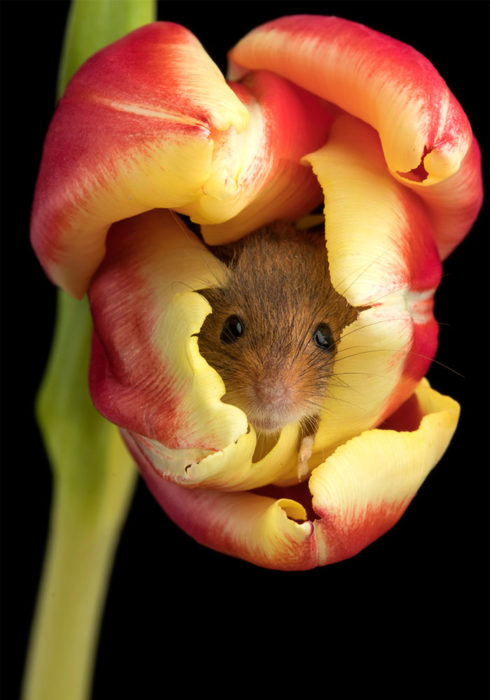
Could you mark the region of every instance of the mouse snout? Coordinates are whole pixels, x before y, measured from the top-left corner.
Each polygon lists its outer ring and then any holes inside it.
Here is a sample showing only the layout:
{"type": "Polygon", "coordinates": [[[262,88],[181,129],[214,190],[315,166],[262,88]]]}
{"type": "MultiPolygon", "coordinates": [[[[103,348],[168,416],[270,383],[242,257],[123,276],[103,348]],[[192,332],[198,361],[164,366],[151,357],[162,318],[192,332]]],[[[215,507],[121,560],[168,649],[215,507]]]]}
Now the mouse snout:
{"type": "Polygon", "coordinates": [[[258,382],[255,388],[256,396],[263,402],[269,404],[281,404],[289,400],[291,392],[289,387],[283,382],[275,378],[266,378],[268,379],[263,379],[258,382]]]}
{"type": "Polygon", "coordinates": [[[250,422],[254,425],[255,429],[261,432],[275,432],[296,419],[296,410],[293,400],[293,393],[290,385],[281,378],[278,371],[269,376],[259,378],[253,388],[254,397],[248,406],[248,414],[250,422]]]}

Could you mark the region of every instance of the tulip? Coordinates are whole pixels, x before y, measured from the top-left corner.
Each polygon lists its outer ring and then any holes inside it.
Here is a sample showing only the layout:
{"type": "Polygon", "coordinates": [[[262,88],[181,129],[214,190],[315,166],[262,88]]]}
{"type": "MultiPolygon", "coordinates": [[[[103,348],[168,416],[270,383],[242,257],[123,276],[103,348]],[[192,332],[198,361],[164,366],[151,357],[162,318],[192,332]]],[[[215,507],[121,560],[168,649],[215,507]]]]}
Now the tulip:
{"type": "Polygon", "coordinates": [[[90,58],[70,81],[48,131],[33,207],[31,243],[51,280],[78,299],[88,292],[94,327],[89,387],[97,410],[118,427],[148,486],[170,517],[200,543],[262,566],[287,570],[307,569],[351,557],[389,529],[400,518],[421,484],[447,448],[457,424],[459,407],[451,398],[436,393],[423,378],[437,349],[437,324],[433,315],[433,297],[441,277],[441,262],[470,230],[482,200],[479,149],[464,112],[432,65],[412,48],[356,23],[332,17],[295,16],[278,19],[252,31],[230,51],[230,81],[226,81],[196,38],[182,26],[158,21],[135,30],[90,58]],[[334,287],[360,313],[339,339],[332,387],[326,397],[305,480],[297,483],[298,424],[286,425],[268,453],[257,452],[257,434],[242,410],[221,400],[226,390],[221,377],[199,354],[198,333],[211,307],[198,290],[220,284],[224,266],[185,223],[185,216],[200,225],[206,245],[230,243],[276,219],[302,223],[323,202],[329,269],[334,287]]]}

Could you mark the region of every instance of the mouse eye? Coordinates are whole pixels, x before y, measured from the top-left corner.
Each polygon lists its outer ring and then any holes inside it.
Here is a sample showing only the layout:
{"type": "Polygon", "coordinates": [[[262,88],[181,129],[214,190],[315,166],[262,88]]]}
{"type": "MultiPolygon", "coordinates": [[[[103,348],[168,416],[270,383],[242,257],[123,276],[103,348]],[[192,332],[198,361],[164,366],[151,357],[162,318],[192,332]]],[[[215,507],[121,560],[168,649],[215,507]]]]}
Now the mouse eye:
{"type": "Polygon", "coordinates": [[[243,335],[244,329],[244,325],[242,320],[236,315],[233,315],[228,317],[224,323],[220,338],[222,342],[226,344],[230,344],[235,342],[243,335]]]}
{"type": "Polygon", "coordinates": [[[332,350],[335,344],[335,342],[332,333],[328,324],[324,323],[320,323],[315,330],[313,334],[313,339],[315,343],[320,349],[325,350],[332,350]]]}

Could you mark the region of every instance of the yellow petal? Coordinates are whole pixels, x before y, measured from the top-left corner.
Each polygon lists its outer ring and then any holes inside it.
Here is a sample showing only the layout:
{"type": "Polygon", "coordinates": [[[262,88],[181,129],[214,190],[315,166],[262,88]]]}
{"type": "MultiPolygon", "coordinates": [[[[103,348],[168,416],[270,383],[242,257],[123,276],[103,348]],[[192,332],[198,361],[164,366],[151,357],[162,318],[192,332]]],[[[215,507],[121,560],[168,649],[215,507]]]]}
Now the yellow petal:
{"type": "MultiPolygon", "coordinates": [[[[75,296],[82,296],[105,251],[105,236],[112,223],[154,208],[171,208],[189,216],[197,223],[213,225],[235,217],[264,191],[283,199],[292,216],[307,212],[312,200],[315,204],[321,196],[311,171],[298,163],[304,154],[319,147],[325,141],[331,119],[324,102],[277,76],[264,72],[246,78],[243,84],[229,85],[196,38],[187,29],[171,23],[159,22],[140,28],[96,54],[80,69],[70,82],[54,116],[47,135],[33,205],[31,240],[39,258],[53,281],[75,296]],[[297,176],[302,183],[296,193],[292,187],[297,176]]],[[[235,238],[244,233],[235,229],[235,238]]],[[[260,201],[260,209],[269,203],[260,201]]]]}
{"type": "Polygon", "coordinates": [[[140,464],[143,476],[152,492],[169,516],[197,541],[221,552],[238,557],[264,567],[287,570],[301,570],[335,562],[355,554],[390,528],[399,519],[427,475],[444,453],[457,424],[459,407],[453,400],[434,392],[424,380],[415,394],[391,421],[406,430],[380,429],[365,432],[340,447],[314,471],[310,481],[287,489],[275,487],[262,489],[260,493],[231,493],[207,488],[187,488],[164,481],[147,462],[140,464]]]}
{"type": "Polygon", "coordinates": [[[200,543],[227,554],[239,557],[264,567],[288,570],[312,568],[315,564],[315,541],[312,524],[308,521],[299,524],[293,518],[304,519],[306,515],[302,506],[293,500],[286,498],[275,499],[250,493],[231,493],[208,489],[187,488],[162,480],[145,464],[140,464],[142,474],[154,496],[170,517],[190,535],[200,543]]]}
{"type": "Polygon", "coordinates": [[[459,406],[454,400],[431,389],[425,379],[419,386],[413,399],[422,418],[416,429],[403,431],[377,429],[365,432],[342,445],[321,465],[313,472],[310,483],[314,511],[321,517],[314,523],[321,553],[320,563],[332,562],[351,556],[389,529],[401,516],[426,477],[445,452],[455,430],[459,416],[459,406]]]}
{"type": "Polygon", "coordinates": [[[215,286],[223,273],[222,265],[176,215],[166,210],[154,210],[114,225],[108,237],[108,253],[89,290],[95,333],[91,367],[91,391],[97,409],[111,421],[135,434],[141,443],[141,449],[157,451],[166,461],[166,472],[185,478],[185,469],[190,463],[232,443],[247,431],[247,420],[242,410],[219,401],[225,390],[221,378],[204,360],[198,350],[197,334],[210,309],[208,302],[193,290],[215,286]]]}
{"type": "Polygon", "coordinates": [[[432,314],[433,296],[440,278],[441,270],[430,220],[421,201],[391,177],[386,168],[378,136],[368,125],[348,115],[340,115],[334,123],[328,143],[320,150],[307,156],[324,190],[326,243],[332,284],[353,306],[367,307],[359,313],[358,319],[344,330],[339,344],[332,378],[315,447],[320,452],[332,449],[349,437],[376,425],[399,406],[412,392],[415,385],[425,373],[436,349],[437,327],[432,314]]]}

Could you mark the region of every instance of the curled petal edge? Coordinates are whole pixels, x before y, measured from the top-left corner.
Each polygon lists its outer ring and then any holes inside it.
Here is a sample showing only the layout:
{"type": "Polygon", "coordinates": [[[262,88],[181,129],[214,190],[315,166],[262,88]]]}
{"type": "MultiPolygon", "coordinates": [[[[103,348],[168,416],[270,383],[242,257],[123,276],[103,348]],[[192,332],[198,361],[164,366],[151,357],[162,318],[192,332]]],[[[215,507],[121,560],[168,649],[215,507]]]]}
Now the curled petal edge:
{"type": "MultiPolygon", "coordinates": [[[[232,491],[257,489],[271,483],[283,486],[297,483],[297,426],[286,426],[275,446],[259,462],[254,431],[246,432],[246,417],[236,408],[219,401],[225,390],[222,381],[198,353],[196,334],[211,307],[195,290],[219,283],[221,264],[175,214],[167,210],[154,210],[114,224],[107,238],[107,256],[91,282],[90,297],[96,334],[91,369],[91,385],[93,400],[101,413],[127,431],[137,460],[148,459],[160,475],[179,484],[232,491]]],[[[421,201],[387,174],[378,137],[372,128],[347,114],[335,120],[328,144],[306,157],[325,192],[326,208],[327,249],[333,285],[355,306],[367,306],[342,334],[322,418],[313,447],[310,468],[317,466],[333,449],[355,435],[378,425],[404,402],[425,373],[437,346],[437,327],[432,314],[432,296],[440,277],[440,262],[432,237],[432,229],[421,201]],[[344,207],[347,195],[352,206],[344,207]]]]}
{"type": "Polygon", "coordinates": [[[90,375],[90,389],[95,406],[108,420],[135,433],[146,447],[152,447],[156,453],[174,451],[174,459],[167,460],[176,477],[183,472],[186,465],[237,440],[247,429],[246,417],[240,409],[219,401],[225,390],[222,380],[200,355],[196,335],[210,309],[208,302],[193,290],[218,284],[222,274],[222,265],[174,213],[168,210],[153,210],[113,225],[107,241],[108,254],[93,279],[89,291],[94,330],[90,375]]]}
{"type": "Polygon", "coordinates": [[[354,555],[383,534],[398,521],[429,472],[444,454],[456,427],[459,415],[459,406],[454,400],[431,389],[427,381],[423,379],[415,392],[381,428],[364,432],[337,448],[313,473],[309,481],[289,489],[271,487],[256,492],[232,493],[210,489],[187,488],[163,480],[148,463],[140,462],[139,467],[150,490],[172,520],[197,541],[223,553],[241,558],[262,567],[286,570],[304,570],[343,560],[354,555]]]}
{"type": "Polygon", "coordinates": [[[481,207],[483,194],[479,148],[465,113],[443,79],[428,59],[408,45],[358,23],[336,17],[297,15],[273,20],[253,30],[239,41],[230,52],[230,78],[237,79],[249,70],[270,70],[330,102],[374,127],[379,133],[388,168],[392,176],[417,193],[426,204],[433,220],[439,253],[443,259],[454,249],[471,228],[481,207]]]}
{"type": "MultiPolygon", "coordinates": [[[[304,213],[321,201],[321,192],[310,170],[299,163],[301,156],[325,142],[331,120],[326,103],[276,75],[264,72],[247,77],[242,84],[229,85],[196,38],[186,28],[170,23],[158,22],[141,27],[92,56],[71,79],[49,127],[35,193],[31,221],[31,243],[51,280],[75,297],[83,296],[93,274],[104,257],[106,234],[113,223],[155,208],[170,208],[192,217],[197,223],[213,225],[233,218],[258,197],[252,213],[257,221],[268,217],[266,209],[275,203],[257,196],[269,188],[269,199],[277,198],[291,217],[304,213]],[[300,186],[295,190],[291,185],[297,180],[300,186]]],[[[244,233],[243,216],[233,232],[235,239],[244,233]]]]}
{"type": "Polygon", "coordinates": [[[332,284],[353,306],[362,307],[357,319],[342,332],[322,419],[315,443],[315,451],[329,450],[354,435],[378,425],[412,394],[416,385],[426,373],[437,347],[438,326],[433,316],[433,297],[441,277],[441,264],[433,238],[433,227],[421,200],[391,177],[387,172],[377,132],[365,123],[349,115],[342,114],[334,121],[328,142],[319,150],[305,157],[312,167],[324,191],[326,243],[332,284]]]}

